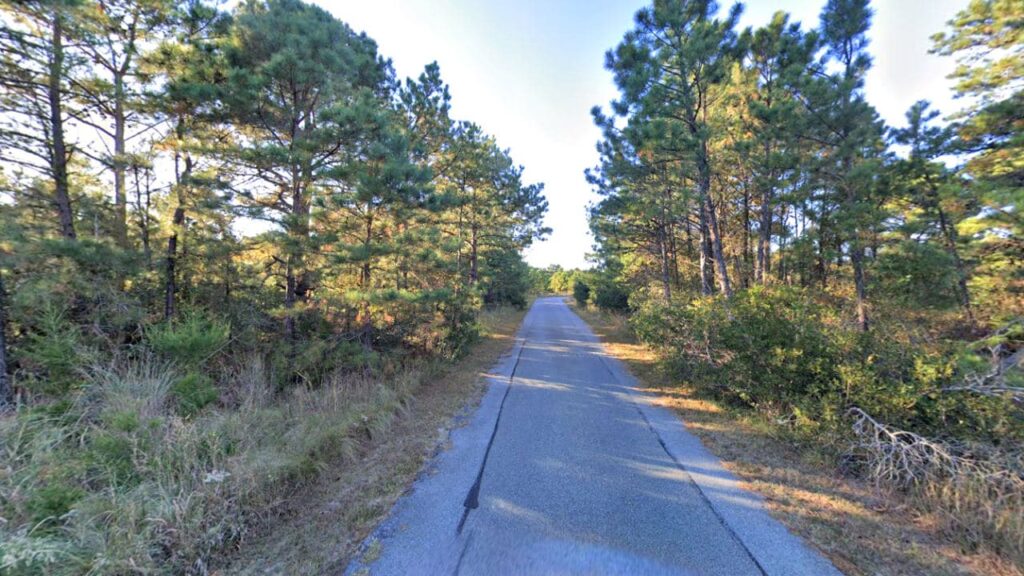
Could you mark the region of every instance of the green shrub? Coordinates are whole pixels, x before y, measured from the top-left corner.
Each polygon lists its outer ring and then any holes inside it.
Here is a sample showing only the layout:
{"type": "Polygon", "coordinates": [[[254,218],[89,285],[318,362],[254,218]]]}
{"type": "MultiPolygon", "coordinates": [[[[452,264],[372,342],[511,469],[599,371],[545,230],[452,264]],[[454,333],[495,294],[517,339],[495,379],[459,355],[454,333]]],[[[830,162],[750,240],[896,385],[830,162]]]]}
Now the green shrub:
{"type": "Polygon", "coordinates": [[[601,279],[595,283],[592,300],[597,307],[603,310],[621,312],[626,312],[629,308],[629,292],[613,280],[601,279]]]}
{"type": "Polygon", "coordinates": [[[217,401],[219,397],[219,391],[210,378],[197,372],[190,372],[183,377],[174,382],[171,388],[171,393],[175,400],[178,413],[187,417],[192,416],[207,406],[217,401]]]}
{"type": "Polygon", "coordinates": [[[921,308],[943,309],[956,306],[957,274],[951,256],[934,244],[910,241],[906,241],[881,250],[875,263],[872,278],[872,292],[889,300],[921,308]]]}
{"type": "Polygon", "coordinates": [[[98,477],[102,478],[113,486],[120,486],[131,485],[137,482],[139,478],[134,459],[136,448],[133,438],[129,434],[99,430],[93,435],[86,456],[86,462],[99,471],[98,477]]]}
{"type": "Polygon", "coordinates": [[[673,359],[675,368],[693,380],[745,404],[775,413],[789,414],[807,422],[815,420],[821,413],[821,400],[837,396],[839,354],[825,333],[817,306],[799,290],[754,288],[736,294],[731,301],[715,298],[696,300],[686,307],[649,304],[634,319],[634,326],[642,340],[666,350],[673,359]]]}
{"type": "Polygon", "coordinates": [[[61,480],[54,480],[32,491],[25,505],[28,513],[33,523],[43,529],[52,529],[58,526],[62,517],[72,510],[75,504],[84,497],[85,493],[80,488],[61,480]]]}
{"type": "Polygon", "coordinates": [[[933,437],[980,441],[1009,446],[1024,439],[1019,407],[1001,397],[943,391],[971,374],[986,374],[991,368],[974,350],[961,346],[933,344],[926,348],[903,341],[883,329],[864,334],[852,326],[829,321],[825,309],[798,288],[754,288],[736,293],[733,299],[703,298],[684,305],[644,304],[630,320],[640,340],[660,350],[671,372],[723,398],[756,408],[794,424],[797,429],[817,431],[823,426],[833,430],[848,428],[847,411],[856,406],[894,427],[933,437]]]}
{"type": "Polygon", "coordinates": [[[86,362],[89,354],[76,327],[67,321],[63,312],[48,306],[39,316],[33,331],[29,333],[25,343],[19,352],[19,359],[31,372],[30,385],[37,391],[50,396],[60,397],[82,381],[78,369],[86,362]]]}
{"type": "Polygon", "coordinates": [[[203,364],[225,347],[230,338],[230,326],[219,321],[207,318],[197,313],[186,314],[180,321],[153,326],[146,330],[146,338],[153,351],[167,359],[185,366],[194,367],[203,364]]]}
{"type": "Polygon", "coordinates": [[[573,296],[575,300],[580,307],[586,307],[588,301],[590,297],[591,290],[589,285],[581,278],[577,278],[573,286],[573,296]]]}
{"type": "Polygon", "coordinates": [[[731,387],[741,399],[755,406],[771,406],[786,410],[830,393],[836,382],[837,355],[823,330],[818,311],[812,301],[798,291],[786,289],[774,290],[755,288],[737,294],[727,311],[731,317],[717,331],[718,342],[713,347],[730,352],[722,367],[729,373],[731,387]]]}

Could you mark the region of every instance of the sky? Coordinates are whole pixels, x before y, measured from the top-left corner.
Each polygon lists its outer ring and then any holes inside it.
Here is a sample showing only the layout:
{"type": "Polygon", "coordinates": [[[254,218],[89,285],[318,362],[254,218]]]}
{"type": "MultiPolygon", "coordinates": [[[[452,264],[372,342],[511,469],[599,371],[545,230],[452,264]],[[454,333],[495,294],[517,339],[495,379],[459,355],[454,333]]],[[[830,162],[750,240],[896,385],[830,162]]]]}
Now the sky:
{"type": "MultiPolygon", "coordinates": [[[[601,134],[591,121],[590,110],[594,105],[605,106],[616,97],[615,86],[603,65],[605,52],[615,46],[632,26],[634,13],[649,2],[629,0],[313,0],[358,31],[364,31],[377,42],[380,54],[391,59],[399,78],[417,77],[427,63],[438,61],[444,80],[451,86],[453,118],[477,122],[524,167],[526,182],[543,182],[550,207],[545,224],[554,230],[548,239],[529,248],[525,256],[529,263],[542,268],[555,263],[565,268],[588,267],[585,256],[593,248],[586,221],[586,206],[597,199],[582,173],[599,162],[595,146],[601,134]]],[[[870,48],[875,61],[864,86],[868,98],[888,124],[901,125],[905,111],[917,100],[927,99],[946,115],[957,110],[946,77],[954,68],[951,60],[928,54],[931,35],[939,31],[969,0],[875,0],[870,48]]],[[[806,28],[816,27],[824,0],[748,0],[740,27],[765,25],[777,9],[787,11],[806,28]]]]}

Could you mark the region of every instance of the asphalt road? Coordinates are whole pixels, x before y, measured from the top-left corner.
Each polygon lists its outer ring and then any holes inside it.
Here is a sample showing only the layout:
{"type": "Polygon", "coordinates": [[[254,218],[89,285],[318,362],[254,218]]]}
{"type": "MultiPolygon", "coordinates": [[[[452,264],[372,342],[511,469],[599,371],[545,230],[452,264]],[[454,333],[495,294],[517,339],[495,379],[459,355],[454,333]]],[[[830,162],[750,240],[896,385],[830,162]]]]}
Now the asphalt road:
{"type": "Polygon", "coordinates": [[[606,355],[594,334],[560,298],[541,298],[535,303],[520,330],[517,346],[488,376],[491,385],[479,408],[451,436],[449,449],[440,453],[364,546],[364,554],[350,565],[347,573],[394,574],[697,574],[738,576],[769,574],[838,574],[830,563],[765,514],[760,498],[740,489],[735,478],[687,432],[673,414],[651,405],[622,365],[606,355]]]}

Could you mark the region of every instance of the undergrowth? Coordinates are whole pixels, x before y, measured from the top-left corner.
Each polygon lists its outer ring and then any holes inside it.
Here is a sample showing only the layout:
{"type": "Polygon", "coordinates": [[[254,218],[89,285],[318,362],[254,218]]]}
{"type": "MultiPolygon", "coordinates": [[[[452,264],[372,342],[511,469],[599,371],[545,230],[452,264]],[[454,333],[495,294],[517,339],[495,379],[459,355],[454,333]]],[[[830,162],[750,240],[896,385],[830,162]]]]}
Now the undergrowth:
{"type": "Polygon", "coordinates": [[[0,418],[0,572],[13,575],[46,574],[205,573],[210,555],[239,540],[262,515],[273,514],[292,488],[315,478],[331,462],[351,460],[367,440],[385,433],[422,381],[434,373],[438,360],[380,358],[373,370],[334,370],[314,385],[307,383],[280,390],[268,355],[254,352],[233,355],[221,354],[229,335],[225,327],[191,318],[178,327],[149,331],[147,344],[75,371],[73,388],[64,400],[43,403],[0,418]]]}
{"type": "Polygon", "coordinates": [[[965,550],[988,550],[1024,568],[1024,414],[1015,383],[1020,374],[1002,371],[1020,345],[1020,330],[1004,329],[998,342],[990,338],[981,344],[965,345],[937,338],[925,339],[901,326],[881,324],[867,334],[841,321],[834,308],[795,288],[755,288],[738,292],[732,300],[710,298],[674,305],[646,302],[629,320],[640,341],[657,350],[668,373],[736,410],[753,410],[788,438],[818,453],[839,471],[869,480],[881,493],[898,494],[922,512],[938,518],[944,532],[965,550]]]}

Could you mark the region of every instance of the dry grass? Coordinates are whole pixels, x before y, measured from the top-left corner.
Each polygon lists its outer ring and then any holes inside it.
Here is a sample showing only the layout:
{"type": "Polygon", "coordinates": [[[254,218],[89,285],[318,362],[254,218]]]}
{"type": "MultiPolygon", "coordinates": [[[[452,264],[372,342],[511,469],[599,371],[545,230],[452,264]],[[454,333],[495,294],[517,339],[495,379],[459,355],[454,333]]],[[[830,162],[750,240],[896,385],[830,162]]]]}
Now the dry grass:
{"type": "Polygon", "coordinates": [[[425,461],[441,448],[456,415],[466,413],[477,403],[483,392],[482,374],[513,344],[515,332],[525,312],[503,309],[482,315],[483,337],[463,360],[441,369],[415,391],[406,411],[386,432],[365,442],[355,459],[340,461],[323,472],[318,482],[306,486],[282,506],[278,514],[265,520],[256,532],[220,561],[219,574],[310,574],[341,573],[363,539],[383,518],[398,498],[409,488],[425,461]]]}
{"type": "Polygon", "coordinates": [[[824,552],[840,570],[849,575],[982,575],[1020,576],[1020,570],[990,553],[965,553],[943,535],[941,519],[915,511],[898,497],[884,497],[870,485],[838,474],[833,463],[813,450],[789,440],[761,416],[728,409],[704,397],[686,383],[673,383],[659,368],[656,353],[638,343],[623,317],[575,308],[605,342],[610,353],[628,364],[632,372],[643,384],[660,395],[661,403],[677,411],[687,426],[716,455],[753,490],[765,496],[770,513],[796,533],[824,552]]]}

